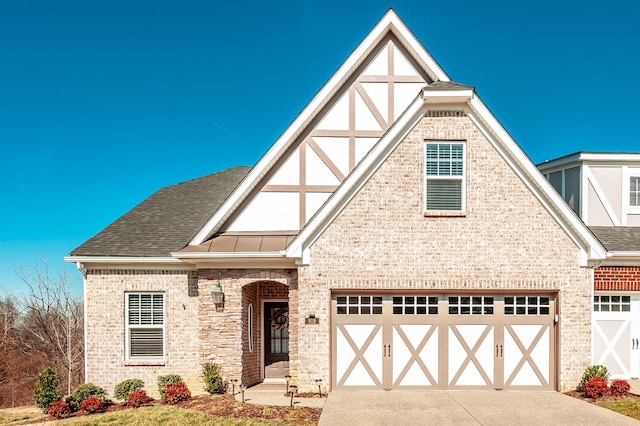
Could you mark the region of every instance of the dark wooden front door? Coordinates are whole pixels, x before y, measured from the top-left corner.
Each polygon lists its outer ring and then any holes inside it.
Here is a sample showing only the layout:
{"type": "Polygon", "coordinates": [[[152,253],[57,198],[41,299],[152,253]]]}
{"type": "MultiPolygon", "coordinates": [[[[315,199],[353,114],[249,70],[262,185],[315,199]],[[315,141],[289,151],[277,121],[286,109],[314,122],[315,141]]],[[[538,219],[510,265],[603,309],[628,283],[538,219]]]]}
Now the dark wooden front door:
{"type": "Polygon", "coordinates": [[[264,376],[265,379],[283,378],[289,374],[289,315],[287,302],[269,302],[264,304],[264,336],[265,340],[264,345],[264,363],[265,367],[264,376]]]}

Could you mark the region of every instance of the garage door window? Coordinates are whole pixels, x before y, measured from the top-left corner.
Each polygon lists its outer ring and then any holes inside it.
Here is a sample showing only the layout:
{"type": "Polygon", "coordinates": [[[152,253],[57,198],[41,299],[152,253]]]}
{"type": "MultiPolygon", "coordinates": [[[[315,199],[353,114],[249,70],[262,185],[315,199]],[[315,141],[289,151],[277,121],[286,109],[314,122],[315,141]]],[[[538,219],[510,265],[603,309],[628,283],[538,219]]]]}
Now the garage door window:
{"type": "Polygon", "coordinates": [[[438,315],[438,297],[416,296],[393,296],[393,314],[400,315],[438,315]]]}
{"type": "Polygon", "coordinates": [[[505,315],[549,315],[550,311],[550,297],[544,296],[508,296],[504,298],[504,311],[505,315]]]}
{"type": "Polygon", "coordinates": [[[382,296],[339,296],[336,298],[337,314],[342,315],[382,315],[382,296]]]}
{"type": "Polygon", "coordinates": [[[494,312],[494,297],[486,296],[449,296],[449,314],[454,315],[492,315],[494,312]]]}
{"type": "Polygon", "coordinates": [[[594,298],[594,312],[630,312],[631,301],[630,300],[630,296],[600,295],[596,295],[594,298]]]}

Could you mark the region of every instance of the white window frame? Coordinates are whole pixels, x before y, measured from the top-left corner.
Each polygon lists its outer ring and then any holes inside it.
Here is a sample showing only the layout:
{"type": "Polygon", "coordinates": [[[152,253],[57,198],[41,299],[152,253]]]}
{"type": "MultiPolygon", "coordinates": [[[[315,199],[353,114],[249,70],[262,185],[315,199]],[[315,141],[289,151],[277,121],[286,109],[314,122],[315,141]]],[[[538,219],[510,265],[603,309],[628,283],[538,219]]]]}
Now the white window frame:
{"type": "Polygon", "coordinates": [[[142,361],[151,361],[156,362],[165,360],[166,348],[166,294],[163,292],[125,292],[125,324],[126,346],[126,360],[135,362],[142,361]],[[130,324],[129,310],[130,302],[130,297],[136,295],[158,295],[162,296],[162,324],[130,324]],[[139,330],[142,329],[162,329],[162,354],[159,356],[131,356],[131,330],[139,330]]]}
{"type": "Polygon", "coordinates": [[[466,145],[466,141],[458,140],[425,140],[423,150],[423,175],[424,179],[423,190],[424,194],[423,199],[423,214],[427,216],[445,216],[449,215],[454,216],[462,215],[466,214],[466,178],[467,172],[466,145]],[[462,146],[462,175],[427,175],[427,145],[458,145],[462,146]],[[461,197],[460,210],[431,210],[427,208],[428,180],[461,180],[461,197]]]}
{"type": "Polygon", "coordinates": [[[627,198],[629,206],[630,209],[635,210],[640,210],[640,188],[636,191],[636,189],[631,186],[631,180],[633,179],[637,179],[640,186],[640,175],[634,174],[630,174],[628,177],[629,189],[627,192],[627,198]],[[638,204],[635,205],[631,204],[631,194],[632,192],[637,192],[638,204]]]}

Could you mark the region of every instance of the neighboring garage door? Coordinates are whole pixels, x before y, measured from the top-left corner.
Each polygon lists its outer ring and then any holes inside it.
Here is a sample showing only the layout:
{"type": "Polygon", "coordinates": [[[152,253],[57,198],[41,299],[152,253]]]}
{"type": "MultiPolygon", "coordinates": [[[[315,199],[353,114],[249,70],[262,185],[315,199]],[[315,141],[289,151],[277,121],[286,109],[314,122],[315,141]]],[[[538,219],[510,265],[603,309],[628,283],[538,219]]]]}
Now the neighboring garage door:
{"type": "Polygon", "coordinates": [[[605,365],[613,378],[634,378],[640,376],[640,296],[628,293],[624,294],[596,293],[594,297],[592,331],[593,357],[593,363],[597,365],[605,365]]]}
{"type": "Polygon", "coordinates": [[[555,298],[549,295],[350,295],[335,294],[332,298],[333,325],[332,342],[332,389],[350,388],[359,389],[554,389],[555,377],[555,298]]]}

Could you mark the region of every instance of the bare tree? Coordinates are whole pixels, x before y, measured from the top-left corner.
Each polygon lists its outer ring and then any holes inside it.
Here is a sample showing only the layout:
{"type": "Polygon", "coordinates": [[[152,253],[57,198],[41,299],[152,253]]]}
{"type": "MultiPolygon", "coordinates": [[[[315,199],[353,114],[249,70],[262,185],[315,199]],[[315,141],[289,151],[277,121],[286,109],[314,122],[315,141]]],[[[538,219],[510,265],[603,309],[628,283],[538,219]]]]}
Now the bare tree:
{"type": "Polygon", "coordinates": [[[27,294],[24,299],[17,299],[23,315],[21,346],[25,352],[34,353],[38,352],[44,355],[58,371],[61,375],[62,383],[66,386],[67,394],[71,393],[72,389],[83,382],[84,341],[83,334],[83,308],[81,300],[72,297],[68,278],[66,273],[53,278],[50,274],[46,261],[42,261],[41,264],[27,270],[20,268],[17,274],[26,286],[27,294]]]}

